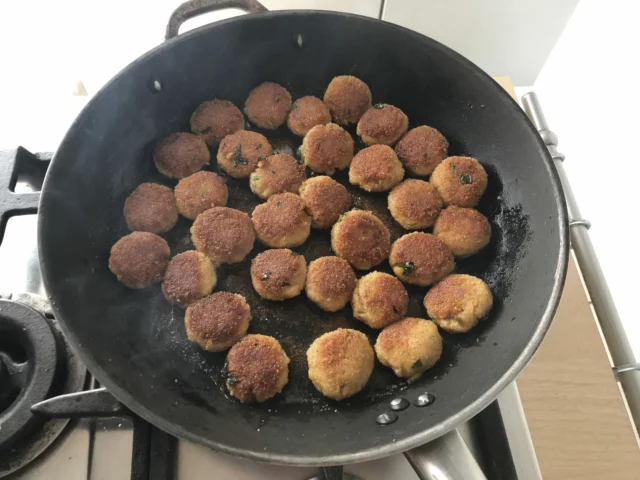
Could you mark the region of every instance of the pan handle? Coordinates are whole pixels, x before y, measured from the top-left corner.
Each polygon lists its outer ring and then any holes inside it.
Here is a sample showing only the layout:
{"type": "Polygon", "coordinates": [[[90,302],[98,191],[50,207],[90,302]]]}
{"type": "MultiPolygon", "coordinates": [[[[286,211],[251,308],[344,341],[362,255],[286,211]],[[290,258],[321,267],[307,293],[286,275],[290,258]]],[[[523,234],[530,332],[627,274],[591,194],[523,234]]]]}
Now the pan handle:
{"type": "Polygon", "coordinates": [[[435,440],[406,452],[405,455],[421,480],[486,480],[486,477],[466,444],[458,430],[454,430],[435,440]]]}
{"type": "Polygon", "coordinates": [[[182,4],[174,10],[171,16],[166,29],[165,41],[175,37],[179,34],[179,28],[185,21],[205,13],[226,9],[239,9],[249,13],[259,13],[266,12],[269,10],[256,0],[191,0],[182,4]]]}

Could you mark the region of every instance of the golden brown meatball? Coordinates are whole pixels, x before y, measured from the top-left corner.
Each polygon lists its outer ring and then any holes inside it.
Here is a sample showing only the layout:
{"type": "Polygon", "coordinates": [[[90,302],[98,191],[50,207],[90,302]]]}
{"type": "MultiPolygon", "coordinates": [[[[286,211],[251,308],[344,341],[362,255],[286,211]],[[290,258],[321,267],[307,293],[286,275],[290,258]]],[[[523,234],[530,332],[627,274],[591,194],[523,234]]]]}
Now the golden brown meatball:
{"type": "Polygon", "coordinates": [[[217,292],[212,295],[198,300],[193,303],[187,308],[184,319],[187,336],[190,340],[196,343],[204,350],[214,352],[219,352],[229,348],[246,335],[252,315],[250,307],[243,296],[228,292],[217,292]]]}
{"type": "Polygon", "coordinates": [[[155,165],[160,173],[171,178],[180,179],[188,176],[198,171],[210,161],[210,153],[204,140],[199,136],[188,133],[173,133],[159,142],[154,151],[153,158],[155,165]]]}
{"type": "Polygon", "coordinates": [[[404,170],[393,149],[386,145],[373,145],[358,152],[353,159],[349,171],[349,182],[369,192],[375,192],[388,191],[401,182],[404,175],[404,170]]]}
{"type": "Polygon", "coordinates": [[[380,329],[400,320],[405,316],[408,308],[408,294],[402,283],[394,277],[386,273],[374,271],[360,278],[357,283],[352,298],[353,316],[372,328],[380,329]]]}
{"type": "Polygon", "coordinates": [[[404,228],[408,230],[415,230],[428,228],[434,224],[443,207],[442,199],[433,186],[429,183],[421,180],[413,179],[407,179],[392,189],[388,197],[388,207],[395,220],[404,228]]]}
{"type": "Polygon", "coordinates": [[[357,269],[366,270],[378,265],[388,257],[390,249],[390,234],[388,230],[380,220],[370,212],[359,210],[352,210],[343,215],[333,227],[331,233],[331,246],[336,255],[346,260],[357,269]]]}
{"type": "Polygon", "coordinates": [[[220,144],[217,155],[217,161],[221,169],[234,178],[248,178],[256,168],[259,162],[272,154],[272,147],[266,138],[261,134],[254,132],[242,130],[224,138],[220,144]]]}
{"type": "Polygon", "coordinates": [[[226,385],[230,393],[242,403],[263,402],[280,393],[288,381],[288,365],[290,360],[278,341],[274,338],[269,336],[255,334],[248,335],[232,347],[227,356],[226,371],[226,385]]]}
{"type": "Polygon", "coordinates": [[[275,194],[287,192],[298,193],[300,186],[306,179],[306,173],[304,165],[300,163],[293,157],[287,154],[277,154],[260,161],[257,168],[250,177],[250,187],[253,192],[261,198],[266,199],[275,194]]]}
{"type": "Polygon", "coordinates": [[[217,280],[215,267],[206,255],[194,250],[181,253],[172,258],[167,267],[162,285],[162,290],[166,300],[173,304],[179,305],[184,308],[199,299],[210,295],[216,284],[217,280]]]}
{"type": "Polygon", "coordinates": [[[316,172],[331,175],[337,170],[342,170],[348,167],[353,157],[354,145],[351,135],[339,126],[332,123],[325,125],[318,125],[312,128],[304,138],[300,150],[301,157],[307,166],[312,170],[316,172]]]}
{"type": "Polygon", "coordinates": [[[341,184],[327,176],[318,176],[307,179],[300,187],[300,195],[305,204],[307,213],[312,217],[312,227],[317,228],[329,228],[337,221],[341,214],[347,211],[351,204],[351,197],[346,188],[341,184]]]}
{"type": "Polygon", "coordinates": [[[443,210],[435,222],[433,233],[446,244],[455,256],[460,257],[465,257],[476,253],[489,244],[491,234],[491,227],[486,217],[476,210],[469,208],[463,208],[452,205],[443,210]]]}
{"type": "Polygon", "coordinates": [[[305,210],[304,203],[300,197],[292,193],[283,193],[271,196],[266,202],[257,206],[253,211],[252,220],[258,239],[264,244],[272,248],[286,248],[295,247],[303,244],[310,234],[311,220],[305,210]]]}
{"type": "Polygon", "coordinates": [[[437,165],[447,157],[448,142],[444,136],[437,130],[428,126],[419,126],[407,132],[397,144],[395,148],[395,152],[406,168],[410,170],[413,174],[420,176],[425,176],[431,174],[437,165]]]}
{"type": "Polygon", "coordinates": [[[305,258],[289,249],[273,249],[262,252],[253,259],[251,265],[251,278],[254,288],[259,295],[266,299],[279,301],[292,298],[300,294],[305,284],[307,269],[305,258]]]}
{"type": "Polygon", "coordinates": [[[207,144],[214,146],[221,142],[223,138],[236,132],[244,129],[244,118],[241,111],[230,101],[214,99],[214,100],[205,102],[198,106],[192,115],[190,120],[192,132],[203,137],[207,144]]]}
{"type": "Polygon", "coordinates": [[[418,318],[406,318],[385,328],[379,335],[375,345],[375,351],[380,363],[392,369],[398,377],[415,380],[421,376],[423,372],[432,367],[441,357],[443,345],[437,326],[431,321],[418,318]]]}
{"type": "Polygon", "coordinates": [[[325,311],[334,312],[344,308],[351,298],[356,284],[356,277],[354,271],[347,261],[338,257],[330,256],[319,258],[311,262],[308,269],[305,289],[308,298],[325,311]]]}
{"type": "Polygon", "coordinates": [[[485,191],[487,186],[488,178],[485,170],[476,159],[469,157],[463,157],[456,156],[449,157],[439,164],[433,172],[430,178],[431,184],[437,189],[445,204],[446,205],[454,205],[462,207],[472,207],[476,206],[485,191]]]}
{"type": "Polygon", "coordinates": [[[190,230],[193,242],[197,250],[205,254],[217,265],[224,263],[236,263],[242,261],[252,249],[255,241],[255,233],[250,217],[243,212],[225,207],[214,207],[198,215],[190,230]]]}
{"type": "Polygon", "coordinates": [[[157,235],[146,232],[134,232],[119,239],[111,248],[109,262],[109,267],[119,281],[130,288],[136,289],[143,288],[162,281],[170,256],[170,249],[166,241],[157,235]]]}
{"type": "Polygon", "coordinates": [[[312,343],[307,352],[308,368],[308,375],[317,390],[327,397],[337,400],[341,400],[352,396],[362,390],[370,378],[374,365],[374,352],[365,334],[355,330],[341,328],[321,335],[312,343]]]}
{"type": "Polygon", "coordinates": [[[272,82],[265,82],[260,85],[251,91],[245,103],[245,111],[250,121],[261,128],[273,130],[278,128],[285,123],[288,114],[291,108],[292,102],[290,93],[284,87],[272,82]]]}
{"type": "Polygon", "coordinates": [[[320,125],[325,125],[331,122],[331,116],[328,107],[319,98],[312,96],[305,96],[295,101],[289,114],[287,121],[288,128],[297,136],[304,137],[313,126],[320,125]]]}
{"type": "Polygon", "coordinates": [[[214,207],[221,207],[226,206],[228,198],[228,189],[222,178],[213,172],[205,171],[201,171],[180,180],[175,188],[175,195],[178,211],[186,218],[193,220],[204,211],[214,207]]]}
{"type": "Polygon", "coordinates": [[[466,274],[454,274],[446,277],[431,288],[424,298],[424,305],[430,318],[442,329],[451,333],[458,333],[467,332],[477,324],[479,320],[485,317],[493,306],[493,297],[487,285],[480,279],[466,274]]]}
{"type": "Polygon", "coordinates": [[[353,76],[346,75],[334,77],[329,84],[323,98],[324,102],[329,108],[331,115],[335,122],[341,125],[355,124],[371,105],[372,97],[369,87],[361,80],[353,76]]]}
{"type": "Polygon", "coordinates": [[[357,133],[367,145],[381,144],[392,145],[406,133],[408,128],[408,118],[400,109],[394,106],[386,104],[375,104],[363,114],[358,123],[357,128],[357,133]]]}
{"type": "Polygon", "coordinates": [[[169,188],[162,185],[151,183],[143,183],[134,190],[125,201],[124,206],[124,215],[128,228],[133,231],[144,231],[154,233],[162,233],[167,232],[173,228],[177,222],[178,218],[178,211],[173,191],[169,188]]]}
{"type": "Polygon", "coordinates": [[[406,283],[422,286],[427,286],[436,282],[453,271],[455,266],[454,260],[450,250],[445,243],[433,235],[420,232],[414,232],[405,235],[395,241],[391,247],[389,262],[396,276],[406,283]]]}

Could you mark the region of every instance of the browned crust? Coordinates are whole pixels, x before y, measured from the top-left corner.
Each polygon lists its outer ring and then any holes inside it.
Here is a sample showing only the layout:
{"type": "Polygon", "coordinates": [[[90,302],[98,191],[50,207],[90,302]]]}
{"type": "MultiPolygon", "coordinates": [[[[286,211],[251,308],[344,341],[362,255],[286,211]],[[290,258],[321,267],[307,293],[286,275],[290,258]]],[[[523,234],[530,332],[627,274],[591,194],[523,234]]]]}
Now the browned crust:
{"type": "Polygon", "coordinates": [[[443,210],[435,223],[434,230],[434,234],[449,245],[455,255],[463,255],[477,252],[489,243],[491,235],[491,227],[486,217],[476,210],[471,208],[456,207],[452,205],[443,210]]]}
{"type": "Polygon", "coordinates": [[[314,171],[331,175],[336,169],[340,170],[348,167],[353,157],[354,143],[351,135],[338,125],[331,123],[325,125],[318,125],[312,128],[304,138],[301,149],[304,158],[305,164],[314,171]]]}
{"type": "Polygon", "coordinates": [[[246,178],[256,169],[260,159],[264,159],[273,154],[272,147],[266,138],[257,132],[242,130],[224,138],[220,144],[217,155],[217,159],[218,163],[223,170],[231,176],[235,178],[246,178]],[[238,158],[238,146],[240,149],[240,158],[238,158]]]}
{"type": "Polygon", "coordinates": [[[398,157],[408,169],[417,175],[426,176],[433,172],[436,166],[447,157],[448,141],[437,129],[424,125],[415,128],[407,132],[398,143],[394,149],[398,157]]]}
{"type": "Polygon", "coordinates": [[[350,182],[358,184],[383,181],[393,174],[394,170],[398,168],[403,169],[403,168],[394,151],[388,145],[373,145],[359,151],[354,157],[351,163],[349,174],[350,182]]]}
{"type": "Polygon", "coordinates": [[[153,233],[163,233],[172,229],[176,224],[178,217],[178,211],[173,191],[169,188],[162,185],[151,183],[143,183],[134,190],[125,201],[124,206],[124,215],[128,228],[133,231],[145,231],[153,233]]]}
{"type": "Polygon", "coordinates": [[[407,317],[384,328],[378,336],[376,343],[376,351],[380,348],[386,352],[397,351],[407,351],[410,346],[411,339],[414,335],[414,330],[419,323],[428,321],[420,318],[407,317]]]}
{"type": "Polygon", "coordinates": [[[346,188],[341,184],[327,176],[317,176],[307,180],[300,186],[300,195],[306,206],[306,210],[312,218],[312,226],[316,228],[328,228],[336,222],[341,214],[348,210],[351,204],[351,197],[346,188]]]}
{"type": "Polygon", "coordinates": [[[454,205],[464,207],[474,207],[478,202],[485,191],[487,186],[488,178],[485,170],[475,158],[455,156],[449,157],[439,164],[433,172],[430,181],[438,191],[446,205],[454,205]],[[468,178],[472,183],[463,184],[468,178]]]}
{"type": "Polygon", "coordinates": [[[201,171],[180,180],[175,188],[175,195],[178,209],[181,214],[187,218],[193,220],[201,213],[210,208],[222,206],[226,206],[228,199],[228,189],[222,178],[213,172],[205,171],[201,171]]]}
{"type": "Polygon", "coordinates": [[[146,232],[134,232],[119,239],[111,248],[109,262],[109,267],[120,282],[131,288],[143,288],[162,281],[170,256],[170,249],[166,241],[157,235],[146,232]]]}
{"type": "Polygon", "coordinates": [[[260,85],[251,91],[245,103],[245,111],[250,121],[260,127],[267,129],[276,129],[284,123],[291,108],[292,101],[290,93],[284,87],[272,82],[265,82],[260,85]]]}
{"type": "Polygon", "coordinates": [[[206,255],[196,251],[187,251],[177,255],[172,258],[167,267],[162,285],[162,290],[165,297],[169,302],[183,307],[211,293],[211,291],[215,286],[215,270],[211,262],[206,255]],[[202,287],[212,285],[212,288],[205,292],[202,287]]]}
{"type": "Polygon", "coordinates": [[[432,226],[438,217],[443,207],[443,202],[440,196],[434,187],[429,183],[421,180],[413,179],[407,179],[392,189],[388,197],[388,201],[389,209],[396,220],[405,228],[426,228],[432,226]],[[409,226],[406,221],[404,223],[397,218],[397,213],[399,213],[417,227],[409,226]]]}
{"type": "Polygon", "coordinates": [[[203,137],[207,144],[214,146],[218,144],[224,137],[240,130],[244,130],[244,118],[241,111],[231,102],[226,100],[213,99],[213,100],[205,102],[198,106],[192,115],[190,122],[192,132],[203,137]]]}
{"type": "Polygon", "coordinates": [[[232,394],[245,404],[256,401],[263,401],[274,396],[281,391],[281,379],[288,376],[288,369],[289,359],[277,340],[272,337],[254,334],[246,336],[232,347],[227,356],[227,371],[233,380],[233,384],[227,379],[227,384],[232,394]]]}
{"type": "MultiPolygon", "coordinates": [[[[283,193],[271,196],[266,202],[257,206],[252,213],[252,219],[254,227],[260,241],[269,246],[277,246],[281,239],[289,237],[296,237],[306,230],[307,234],[302,242],[307,238],[310,232],[311,219],[307,214],[305,210],[304,203],[300,197],[292,193],[283,193]]],[[[302,243],[296,241],[296,245],[288,245],[295,246],[302,243]]]]}
{"type": "Polygon", "coordinates": [[[318,258],[310,263],[307,274],[307,289],[311,287],[322,297],[331,297],[344,296],[351,298],[357,279],[354,271],[348,262],[341,258],[332,256],[318,258]]]}
{"type": "Polygon", "coordinates": [[[354,293],[354,303],[360,302],[363,311],[370,313],[375,312],[375,317],[384,320],[383,325],[379,325],[377,321],[371,323],[358,315],[354,312],[354,316],[368,324],[374,328],[381,328],[397,321],[403,318],[407,312],[409,299],[408,294],[403,284],[395,277],[383,272],[371,272],[358,280],[354,293]]]}
{"type": "Polygon", "coordinates": [[[324,125],[331,122],[331,117],[329,109],[319,98],[312,96],[305,96],[295,101],[289,114],[287,120],[287,126],[294,134],[302,137],[307,134],[310,129],[317,125],[324,125]]]}
{"type": "Polygon", "coordinates": [[[295,282],[302,272],[302,277],[306,277],[306,263],[304,257],[295,253],[289,249],[270,249],[261,253],[254,258],[251,263],[251,270],[252,283],[260,285],[261,290],[267,293],[270,298],[286,296],[287,291],[295,282]]]}
{"type": "Polygon", "coordinates": [[[180,179],[188,176],[196,172],[209,162],[210,158],[209,152],[205,141],[199,136],[188,133],[177,132],[171,134],[157,144],[153,156],[154,162],[158,170],[163,174],[171,178],[180,179]]]}
{"type": "MultiPolygon", "coordinates": [[[[185,322],[188,338],[207,350],[207,345],[226,345],[245,333],[248,323],[251,318],[251,312],[250,307],[243,296],[228,292],[217,292],[212,295],[196,301],[189,306],[185,314],[185,322]]],[[[214,351],[219,350],[215,347],[214,351]]]]}
{"type": "Polygon", "coordinates": [[[269,196],[276,193],[283,193],[285,192],[298,193],[300,186],[306,179],[306,171],[304,165],[298,162],[293,156],[286,154],[275,154],[259,162],[257,168],[251,176],[250,186],[252,191],[263,198],[265,197],[256,190],[272,192],[269,196]],[[258,186],[256,175],[259,179],[260,183],[260,189],[255,188],[258,186]]]}
{"type": "Polygon", "coordinates": [[[379,264],[388,257],[390,249],[390,233],[381,221],[372,212],[356,210],[348,212],[333,227],[331,234],[331,243],[333,251],[353,265],[357,269],[365,270],[379,264]]]}
{"type": "Polygon", "coordinates": [[[334,77],[329,84],[323,98],[324,102],[329,108],[331,115],[335,122],[341,125],[355,124],[371,105],[372,99],[371,91],[365,82],[353,76],[346,75],[334,77]]]}
{"type": "Polygon", "coordinates": [[[225,207],[214,207],[204,212],[197,217],[191,229],[192,240],[197,249],[209,257],[215,264],[224,263],[235,263],[240,261],[252,250],[255,239],[255,234],[251,220],[248,215],[240,211],[225,207]]]}
{"type": "Polygon", "coordinates": [[[415,271],[400,275],[403,281],[414,283],[425,286],[435,282],[453,271],[455,265],[452,253],[444,242],[431,234],[419,232],[414,232],[405,235],[395,241],[391,248],[389,262],[397,275],[396,266],[411,262],[415,267],[415,271]]]}
{"type": "Polygon", "coordinates": [[[380,108],[376,106],[370,108],[363,114],[358,123],[357,128],[357,134],[368,144],[378,144],[378,143],[390,145],[394,143],[407,131],[408,121],[407,116],[398,108],[394,106],[386,104],[382,104],[380,108]]]}

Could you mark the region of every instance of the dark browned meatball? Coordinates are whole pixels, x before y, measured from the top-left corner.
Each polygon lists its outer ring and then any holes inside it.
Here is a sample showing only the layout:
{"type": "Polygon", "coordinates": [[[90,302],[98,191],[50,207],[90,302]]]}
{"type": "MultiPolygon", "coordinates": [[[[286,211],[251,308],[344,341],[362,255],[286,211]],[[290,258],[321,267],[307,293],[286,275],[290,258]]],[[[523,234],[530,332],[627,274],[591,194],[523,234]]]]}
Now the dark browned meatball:
{"type": "Polygon", "coordinates": [[[407,179],[392,189],[388,197],[388,207],[395,220],[404,228],[408,230],[415,230],[427,228],[433,225],[441,211],[443,206],[443,202],[440,196],[433,186],[429,183],[421,180],[413,179],[407,179]]]}
{"type": "Polygon", "coordinates": [[[204,140],[199,136],[187,133],[173,133],[159,142],[154,151],[153,160],[159,172],[171,178],[180,179],[188,176],[198,171],[210,161],[210,155],[207,146],[204,140]]]}
{"type": "Polygon", "coordinates": [[[405,134],[408,128],[408,118],[400,109],[394,106],[386,104],[376,104],[365,112],[360,119],[357,126],[357,133],[367,145],[381,144],[392,145],[405,134]]]}
{"type": "Polygon", "coordinates": [[[351,135],[338,125],[331,123],[325,125],[318,125],[312,128],[304,138],[300,148],[300,152],[305,163],[310,169],[316,172],[331,175],[337,170],[342,170],[348,167],[353,157],[354,147],[354,143],[351,135]]]}
{"type": "Polygon", "coordinates": [[[366,270],[381,263],[388,257],[390,249],[390,233],[379,218],[370,212],[359,210],[352,210],[343,215],[339,221],[333,226],[331,233],[331,246],[336,255],[346,260],[357,269],[366,270]]]}
{"type": "Polygon", "coordinates": [[[225,207],[215,207],[199,214],[191,228],[192,240],[197,250],[208,256],[215,264],[228,263],[236,263],[242,261],[252,249],[255,241],[255,234],[251,220],[247,214],[238,210],[225,207]]]}
{"type": "Polygon", "coordinates": [[[257,206],[252,213],[252,219],[256,234],[262,243],[272,248],[289,248],[301,245],[306,241],[310,233],[311,219],[306,213],[304,203],[299,196],[292,193],[283,193],[271,196],[266,202],[257,206]]]}
{"type": "Polygon", "coordinates": [[[295,101],[289,114],[287,120],[287,126],[297,136],[304,137],[311,128],[317,125],[324,125],[331,122],[331,116],[328,107],[319,98],[311,96],[305,96],[295,101]]]}
{"type": "Polygon", "coordinates": [[[444,242],[433,235],[420,232],[414,232],[404,235],[393,243],[389,257],[389,262],[395,274],[404,282],[424,286],[431,285],[453,271],[455,266],[454,260],[450,250],[444,242]]]}
{"type": "Polygon", "coordinates": [[[328,86],[324,96],[324,102],[329,108],[332,118],[337,124],[344,125],[355,124],[371,105],[372,97],[369,87],[361,80],[353,76],[346,75],[334,77],[328,86]]]}
{"type": "Polygon", "coordinates": [[[175,189],[175,194],[177,206],[180,213],[187,218],[193,220],[201,213],[211,208],[219,206],[226,206],[228,198],[228,189],[222,178],[213,172],[205,171],[201,171],[187,177],[179,181],[175,189]]]}
{"type": "Polygon", "coordinates": [[[217,160],[219,165],[226,173],[235,178],[248,178],[257,167],[259,161],[265,159],[272,154],[272,147],[266,138],[258,133],[244,130],[235,133],[224,138],[220,145],[217,155],[217,160]]]}
{"type": "Polygon", "coordinates": [[[297,194],[301,185],[306,179],[306,172],[303,164],[299,163],[295,158],[287,154],[277,154],[260,161],[257,168],[252,174],[250,178],[250,189],[262,199],[266,199],[275,194],[289,192],[297,194]]]}
{"type": "Polygon", "coordinates": [[[291,108],[291,96],[288,91],[278,84],[271,82],[264,82],[250,92],[245,104],[245,111],[250,121],[259,127],[272,130],[278,128],[285,123],[288,114],[291,108]]]}
{"type": "Polygon", "coordinates": [[[395,186],[402,181],[404,174],[404,170],[393,149],[386,145],[373,145],[358,152],[353,159],[349,171],[349,182],[369,192],[378,192],[391,190],[395,186]]]}
{"type": "Polygon", "coordinates": [[[475,209],[458,207],[451,205],[444,210],[436,220],[433,233],[447,245],[455,256],[460,257],[465,257],[476,253],[489,244],[491,233],[491,227],[486,217],[475,209]]]}
{"type": "Polygon", "coordinates": [[[240,130],[244,130],[244,118],[241,111],[230,101],[214,99],[214,100],[205,102],[198,106],[191,117],[191,128],[192,132],[203,137],[207,144],[214,146],[218,144],[224,137],[240,130]]]}
{"type": "Polygon", "coordinates": [[[143,183],[134,190],[125,201],[124,208],[124,215],[128,228],[133,231],[145,231],[153,233],[163,233],[172,229],[176,224],[178,217],[178,211],[173,191],[169,188],[162,185],[151,183],[143,183]]]}
{"type": "Polygon", "coordinates": [[[210,295],[216,284],[217,280],[215,268],[210,259],[202,253],[197,251],[193,250],[181,253],[172,258],[167,267],[162,285],[162,290],[165,297],[169,302],[184,307],[203,297],[210,295]]]}
{"type": "Polygon", "coordinates": [[[157,235],[146,232],[134,232],[119,239],[111,248],[109,262],[109,267],[119,281],[130,288],[139,289],[161,282],[170,257],[170,249],[166,241],[157,235]]]}
{"type": "Polygon", "coordinates": [[[252,261],[250,270],[253,287],[260,296],[269,300],[275,300],[279,301],[295,297],[300,294],[304,287],[307,270],[305,258],[288,249],[270,249],[259,254],[252,261]]]}
{"type": "Polygon", "coordinates": [[[312,227],[317,228],[329,228],[338,220],[339,216],[348,210],[352,201],[350,195],[345,187],[328,176],[318,176],[307,179],[300,187],[300,195],[305,204],[307,213],[312,217],[312,227]]]}
{"type": "Polygon", "coordinates": [[[396,153],[406,168],[416,175],[421,176],[425,176],[431,174],[438,164],[444,160],[447,156],[448,142],[444,136],[437,130],[428,126],[419,126],[407,132],[397,144],[395,148],[396,153]]]}
{"type": "Polygon", "coordinates": [[[437,166],[430,177],[430,182],[436,189],[444,201],[445,205],[455,205],[461,207],[475,207],[487,188],[488,178],[485,170],[475,158],[455,156],[446,159],[437,166]]]}

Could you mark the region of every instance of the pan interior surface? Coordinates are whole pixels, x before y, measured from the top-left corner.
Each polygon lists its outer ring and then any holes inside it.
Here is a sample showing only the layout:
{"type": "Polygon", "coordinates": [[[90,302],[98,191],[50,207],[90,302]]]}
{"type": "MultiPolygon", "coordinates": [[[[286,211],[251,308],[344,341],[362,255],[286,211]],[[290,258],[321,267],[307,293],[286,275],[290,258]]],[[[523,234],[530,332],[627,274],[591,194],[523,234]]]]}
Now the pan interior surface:
{"type": "MultiPolygon", "coordinates": [[[[54,158],[43,189],[39,222],[40,257],[47,290],[62,327],[92,372],[129,408],[169,432],[226,452],[263,461],[294,464],[338,464],[382,456],[428,441],[479,410],[517,373],[542,337],[555,310],[566,267],[566,215],[546,150],[519,108],[489,77],[458,55],[430,39],[398,27],[362,17],[322,12],[280,12],[242,17],[196,30],[160,46],[131,65],[95,96],[72,127],[54,158]],[[377,333],[352,318],[350,307],[330,315],[314,305],[303,295],[283,303],[261,300],[252,288],[249,273],[250,259],[265,248],[257,245],[244,262],[220,267],[218,289],[245,294],[254,314],[249,332],[275,336],[292,359],[289,382],[282,394],[263,404],[245,406],[227,396],[220,371],[226,355],[203,352],[185,338],[183,311],[166,303],[159,287],[133,291],[118,283],[107,267],[111,244],[128,232],[121,212],[125,198],[140,183],[150,181],[176,186],[156,171],[150,156],[156,141],[174,131],[189,131],[189,117],[199,103],[214,98],[229,99],[241,108],[250,90],[265,80],[282,84],[297,98],[306,94],[321,97],[332,76],[353,74],[370,85],[374,101],[396,105],[408,115],[412,126],[427,124],[440,130],[450,142],[449,154],[476,156],[489,173],[489,187],[477,209],[488,217],[493,231],[491,244],[478,255],[457,262],[456,272],[475,274],[487,282],[495,295],[495,305],[488,319],[466,335],[446,335],[442,360],[411,385],[378,364],[365,391],[341,403],[323,398],[306,378],[306,349],[316,336],[339,327],[358,328],[374,342],[377,333]],[[413,402],[392,425],[380,426],[375,420],[398,395],[413,402]],[[435,395],[435,403],[422,409],[413,405],[418,396],[427,392],[435,395]]],[[[405,232],[392,219],[386,207],[386,194],[367,194],[348,185],[346,172],[336,176],[366,209],[374,211],[390,229],[393,241],[405,232]]],[[[248,182],[228,178],[229,206],[250,213],[260,200],[248,190],[248,182]]],[[[309,241],[295,250],[309,261],[330,254],[329,231],[313,231],[309,241]]],[[[166,238],[174,254],[193,248],[189,233],[190,222],[182,218],[166,238]]],[[[293,153],[301,141],[283,129],[265,133],[276,151],[293,153]]],[[[422,301],[427,289],[408,286],[410,298],[409,316],[426,317],[422,301]]],[[[210,169],[218,171],[213,150],[210,169]]],[[[391,272],[386,262],[376,269],[391,272]]]]}

